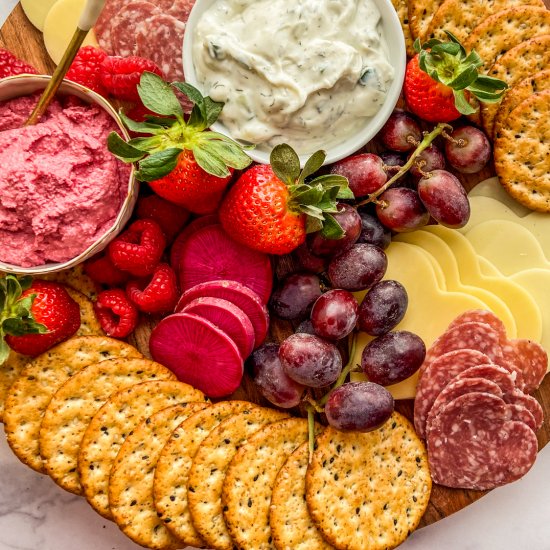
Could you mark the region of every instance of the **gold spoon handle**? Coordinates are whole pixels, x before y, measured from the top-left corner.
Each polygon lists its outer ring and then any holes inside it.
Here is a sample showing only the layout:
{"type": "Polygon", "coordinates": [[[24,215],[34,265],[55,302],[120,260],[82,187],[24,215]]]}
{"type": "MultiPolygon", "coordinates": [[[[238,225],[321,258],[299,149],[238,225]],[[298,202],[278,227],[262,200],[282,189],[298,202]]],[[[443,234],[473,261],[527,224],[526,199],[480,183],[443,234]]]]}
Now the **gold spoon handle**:
{"type": "Polygon", "coordinates": [[[102,10],[105,0],[88,0],[86,5],[82,13],[76,30],[69,44],[48,85],[42,94],[37,104],[25,124],[25,126],[36,124],[40,119],[48,107],[54,97],[78,51],[89,31],[95,24],[102,10]]]}

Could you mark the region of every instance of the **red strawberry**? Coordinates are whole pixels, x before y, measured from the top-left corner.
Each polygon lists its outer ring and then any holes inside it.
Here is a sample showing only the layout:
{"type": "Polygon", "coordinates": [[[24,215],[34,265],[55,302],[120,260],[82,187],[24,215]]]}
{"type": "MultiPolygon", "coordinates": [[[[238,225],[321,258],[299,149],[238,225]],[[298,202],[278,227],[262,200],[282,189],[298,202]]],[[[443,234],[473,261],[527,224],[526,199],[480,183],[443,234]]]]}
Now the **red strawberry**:
{"type": "Polygon", "coordinates": [[[171,243],[187,222],[189,218],[189,212],[183,208],[156,195],[151,195],[147,197],[142,197],[138,200],[137,211],[137,217],[140,219],[151,219],[159,224],[163,231],[168,243],[171,243]]]}
{"type": "Polygon", "coordinates": [[[415,48],[418,54],[409,61],[406,70],[404,86],[405,99],[410,110],[422,119],[432,122],[446,122],[459,118],[461,114],[471,115],[476,111],[468,102],[469,95],[475,96],[479,101],[495,102],[499,99],[507,86],[504,82],[494,78],[478,74],[478,68],[484,64],[474,50],[467,55],[463,47],[452,33],[446,32],[450,41],[446,42],[434,39],[421,46],[418,39],[415,43],[415,48]]]}
{"type": "Polygon", "coordinates": [[[135,306],[131,303],[123,290],[119,289],[111,289],[100,293],[94,305],[94,310],[102,328],[108,336],[116,338],[123,338],[129,335],[136,327],[139,320],[139,315],[135,306]]]}
{"type": "Polygon", "coordinates": [[[123,100],[136,101],[140,101],[137,86],[143,73],[147,71],[162,76],[162,71],[156,64],[147,59],[135,56],[125,57],[110,56],[104,59],[99,71],[102,84],[109,92],[113,97],[123,100]]]}
{"type": "Polygon", "coordinates": [[[1,331],[3,347],[1,355],[5,353],[5,344],[18,353],[34,357],[46,351],[55,345],[74,335],[80,327],[81,321],[79,305],[71,298],[66,289],[62,284],[37,279],[31,282],[31,278],[24,278],[20,280],[10,274],[0,282],[0,292],[5,306],[2,312],[2,322],[1,331]]]}
{"type": "Polygon", "coordinates": [[[108,255],[104,254],[100,254],[95,256],[86,262],[84,269],[86,273],[91,279],[97,283],[109,286],[117,286],[125,284],[129,278],[129,274],[120,270],[114,266],[108,255]]]}
{"type": "Polygon", "coordinates": [[[135,304],[140,311],[147,313],[167,313],[173,310],[179,298],[180,294],[177,287],[177,278],[172,268],[167,264],[161,263],[156,268],[150,280],[146,281],[130,281],[125,289],[129,300],[135,304]]]}
{"type": "Polygon", "coordinates": [[[100,94],[107,97],[108,93],[104,86],[102,85],[100,77],[100,68],[107,55],[103,50],[90,46],[85,46],[79,50],[68,71],[66,77],[67,79],[87,87],[100,94]]]}
{"type": "Polygon", "coordinates": [[[306,233],[323,229],[324,235],[330,238],[340,238],[344,233],[330,212],[336,212],[336,198],[353,198],[346,178],[337,175],[315,179],[305,185],[304,179],[318,170],[323,164],[325,157],[323,152],[315,153],[300,173],[300,159],[288,145],[283,144],[274,148],[271,155],[271,165],[256,165],[245,172],[230,190],[222,203],[219,216],[223,227],[232,238],[251,248],[270,254],[286,254],[295,249],[305,241],[306,233]],[[326,223],[329,219],[333,223],[326,223]]]}
{"type": "Polygon", "coordinates": [[[127,230],[117,237],[109,244],[108,253],[113,264],[119,269],[130,273],[138,277],[146,276],[152,273],[158,264],[166,246],[166,241],[162,230],[158,224],[151,220],[138,220],[131,225],[127,230]]]}
{"type": "Polygon", "coordinates": [[[15,56],[9,51],[3,48],[0,48],[0,78],[3,78],[20,74],[37,74],[37,70],[15,56]]]}

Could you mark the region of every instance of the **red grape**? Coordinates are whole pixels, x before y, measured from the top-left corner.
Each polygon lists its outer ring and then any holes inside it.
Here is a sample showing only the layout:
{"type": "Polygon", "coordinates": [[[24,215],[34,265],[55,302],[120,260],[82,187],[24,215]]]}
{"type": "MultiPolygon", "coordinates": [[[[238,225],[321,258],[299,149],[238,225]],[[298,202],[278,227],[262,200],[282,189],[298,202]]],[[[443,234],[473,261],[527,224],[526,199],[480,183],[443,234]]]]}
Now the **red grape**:
{"type": "Polygon", "coordinates": [[[442,225],[452,228],[459,228],[466,225],[470,216],[470,206],[467,194],[460,182],[454,175],[445,170],[435,170],[430,173],[429,177],[423,178],[418,182],[418,193],[422,202],[425,206],[432,217],[442,225]]]}
{"type": "Polygon", "coordinates": [[[373,245],[363,243],[354,245],[349,249],[334,257],[329,264],[328,275],[333,287],[339,288],[351,291],[358,291],[367,289],[382,279],[387,269],[387,259],[386,255],[382,249],[373,245]]]}
{"type": "Polygon", "coordinates": [[[352,294],[345,290],[335,289],[327,292],[318,298],[313,307],[311,313],[311,320],[314,328],[317,334],[322,337],[331,340],[337,340],[345,337],[352,332],[356,324],[358,312],[358,303],[352,294]]]}
{"type": "Polygon", "coordinates": [[[377,217],[363,212],[359,212],[361,218],[362,228],[360,236],[357,243],[364,243],[371,244],[383,249],[386,249],[389,245],[391,241],[391,231],[383,225],[377,217]]]}
{"type": "Polygon", "coordinates": [[[348,178],[350,188],[356,197],[362,197],[377,191],[387,180],[387,175],[384,169],[384,164],[379,156],[369,153],[363,153],[348,157],[340,161],[333,165],[330,171],[333,174],[337,174],[348,178]]]}
{"type": "Polygon", "coordinates": [[[370,382],[355,382],[345,384],[332,391],[325,407],[325,411],[329,424],[340,431],[352,431],[367,432],[377,429],[389,419],[394,410],[394,400],[389,391],[377,384],[370,382]]]}
{"type": "Polygon", "coordinates": [[[378,203],[376,207],[376,213],[382,224],[394,231],[399,232],[409,232],[420,228],[426,225],[429,220],[429,215],[427,211],[419,197],[418,193],[414,190],[406,188],[394,188],[386,191],[379,197],[380,201],[386,203],[386,207],[378,203]]]}
{"type": "Polygon", "coordinates": [[[442,152],[434,145],[430,145],[416,157],[415,162],[411,168],[409,173],[416,178],[420,178],[423,177],[422,172],[427,173],[437,169],[441,169],[445,168],[445,158],[442,152]]]}
{"type": "Polygon", "coordinates": [[[320,286],[320,280],[316,275],[307,273],[297,273],[288,276],[283,280],[272,294],[270,301],[270,306],[278,317],[289,320],[303,318],[307,316],[315,300],[322,294],[320,286]]]}
{"type": "Polygon", "coordinates": [[[370,335],[375,336],[379,336],[390,331],[403,319],[408,305],[408,297],[405,288],[399,282],[392,280],[386,280],[375,284],[367,294],[359,307],[358,328],[370,335]]]}
{"type": "Polygon", "coordinates": [[[307,242],[301,245],[293,251],[293,255],[296,259],[297,263],[305,270],[314,273],[322,273],[327,269],[328,263],[327,259],[313,254],[310,250],[307,242]]]}
{"type": "Polygon", "coordinates": [[[402,110],[395,110],[389,118],[381,130],[379,136],[386,147],[394,151],[405,152],[415,149],[417,145],[422,139],[422,134],[419,126],[416,120],[410,115],[402,110]]]}
{"type": "Polygon", "coordinates": [[[356,209],[351,206],[344,203],[338,203],[338,212],[332,215],[346,233],[341,239],[330,239],[326,238],[319,232],[313,233],[309,239],[309,247],[312,253],[318,256],[332,256],[349,248],[356,242],[360,235],[361,231],[361,219],[356,209]]]}
{"type": "Polygon", "coordinates": [[[278,344],[268,343],[257,349],[252,355],[250,359],[250,364],[253,371],[253,380],[257,386],[261,394],[268,400],[275,405],[284,408],[290,408],[296,406],[300,403],[305,387],[292,379],[284,372],[278,356],[279,348],[278,344]]]}
{"type": "Polygon", "coordinates": [[[419,369],[425,357],[426,349],[423,341],[416,335],[407,331],[398,331],[387,333],[375,339],[364,348],[362,355],[362,368],[365,374],[371,381],[385,386],[397,383],[409,377],[419,369]]]}
{"type": "Polygon", "coordinates": [[[451,136],[455,142],[448,140],[445,143],[445,154],[448,161],[456,171],[467,174],[477,173],[486,165],[490,158],[491,154],[491,145],[485,133],[473,126],[464,126],[453,131],[451,136]]]}
{"type": "Polygon", "coordinates": [[[312,335],[316,335],[316,333],[313,327],[313,325],[310,319],[306,319],[299,324],[295,331],[295,333],[303,333],[312,335]]]}
{"type": "Polygon", "coordinates": [[[283,370],[287,375],[300,384],[315,388],[329,385],[336,381],[342,370],[342,359],[338,350],[335,345],[316,336],[303,333],[298,333],[290,336],[281,343],[279,350],[279,357],[283,370]]]}

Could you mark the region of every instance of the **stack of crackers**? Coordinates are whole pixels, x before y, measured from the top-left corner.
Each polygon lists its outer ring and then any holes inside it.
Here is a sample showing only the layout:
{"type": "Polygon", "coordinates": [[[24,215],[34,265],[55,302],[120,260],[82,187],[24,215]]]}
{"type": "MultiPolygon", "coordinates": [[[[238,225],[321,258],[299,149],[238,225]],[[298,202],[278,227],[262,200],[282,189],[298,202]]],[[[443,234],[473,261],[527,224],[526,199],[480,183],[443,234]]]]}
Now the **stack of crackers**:
{"type": "Polygon", "coordinates": [[[122,531],[136,543],[152,549],[178,549],[188,545],[221,549],[379,549],[397,546],[416,528],[429,502],[431,485],[425,449],[410,423],[396,412],[382,428],[369,433],[344,433],[318,426],[314,452],[310,463],[307,420],[244,401],[208,402],[202,392],[178,380],[169,369],[144,357],[129,344],[100,335],[76,336],[44,353],[25,366],[7,392],[3,419],[9,444],[20,460],[38,472],[47,473],[63,489],[84,496],[99,514],[116,522],[122,531]]]}
{"type": "Polygon", "coordinates": [[[409,57],[414,55],[413,41],[418,37],[422,43],[431,38],[446,39],[445,31],[450,31],[457,37],[468,51],[475,49],[483,61],[485,73],[507,82],[509,88],[501,103],[481,105],[481,117],[473,121],[480,124],[494,141],[495,169],[501,183],[511,196],[528,208],[543,212],[550,212],[550,117],[550,13],[542,0],[392,0],[402,24],[409,57]]]}

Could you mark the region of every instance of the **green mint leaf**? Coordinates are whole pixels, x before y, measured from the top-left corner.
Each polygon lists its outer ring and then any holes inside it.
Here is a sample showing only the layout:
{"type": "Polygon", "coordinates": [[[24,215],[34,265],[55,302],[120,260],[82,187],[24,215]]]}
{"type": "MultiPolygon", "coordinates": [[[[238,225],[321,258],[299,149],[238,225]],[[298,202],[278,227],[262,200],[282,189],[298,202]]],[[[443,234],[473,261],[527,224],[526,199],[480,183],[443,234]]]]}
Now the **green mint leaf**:
{"type": "Polygon", "coordinates": [[[1,365],[7,360],[10,353],[10,349],[4,339],[4,335],[0,332],[0,365],[1,365]]]}
{"type": "Polygon", "coordinates": [[[161,178],[169,174],[176,167],[180,153],[182,152],[182,149],[176,148],[170,148],[150,155],[139,163],[139,169],[136,173],[136,178],[141,181],[150,182],[161,178]]]}
{"type": "Polygon", "coordinates": [[[455,101],[455,105],[457,109],[461,114],[465,115],[469,115],[475,113],[476,111],[468,102],[464,94],[463,90],[453,90],[454,97],[455,101]]]}
{"type": "Polygon", "coordinates": [[[217,155],[212,153],[210,146],[206,147],[200,144],[193,147],[193,153],[196,163],[206,172],[219,178],[229,177],[231,173],[223,159],[217,155]]]}
{"type": "MultiPolygon", "coordinates": [[[[158,134],[164,131],[165,127],[154,123],[148,122],[138,122],[131,119],[121,112],[119,115],[125,125],[130,131],[138,133],[158,134]]],[[[175,120],[172,121],[175,122],[175,120]]]]}
{"type": "Polygon", "coordinates": [[[275,174],[279,179],[288,185],[294,184],[298,179],[300,175],[300,161],[296,152],[287,144],[281,144],[276,146],[275,146],[270,155],[270,163],[275,174]]]}
{"type": "Polygon", "coordinates": [[[108,137],[107,142],[109,151],[117,158],[126,163],[131,163],[136,162],[143,158],[146,153],[130,145],[123,140],[117,132],[111,132],[108,137]]]}
{"type": "Polygon", "coordinates": [[[224,106],[224,102],[216,102],[208,96],[205,99],[206,124],[207,128],[211,126],[216,122],[219,116],[222,111],[224,106]]]}
{"type": "Polygon", "coordinates": [[[161,77],[153,73],[148,72],[144,72],[141,77],[138,87],[138,93],[145,107],[157,114],[164,115],[172,115],[178,117],[183,117],[183,111],[180,103],[170,85],[164,81],[161,77]]]}
{"type": "Polygon", "coordinates": [[[322,236],[328,239],[341,239],[346,234],[342,228],[336,220],[331,214],[325,214],[325,221],[323,225],[323,229],[321,231],[322,236]]]}
{"type": "Polygon", "coordinates": [[[321,150],[314,153],[306,162],[300,174],[298,181],[299,183],[303,183],[307,177],[311,176],[315,173],[322,167],[326,157],[326,152],[321,150]]]}

